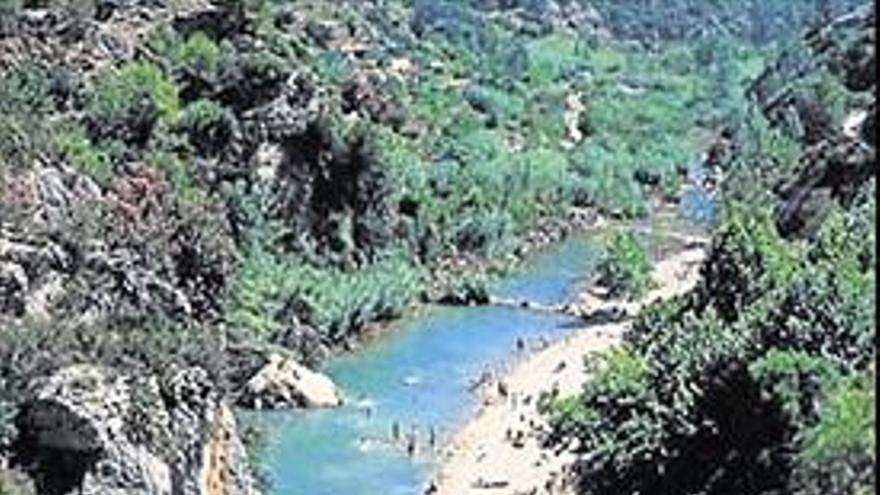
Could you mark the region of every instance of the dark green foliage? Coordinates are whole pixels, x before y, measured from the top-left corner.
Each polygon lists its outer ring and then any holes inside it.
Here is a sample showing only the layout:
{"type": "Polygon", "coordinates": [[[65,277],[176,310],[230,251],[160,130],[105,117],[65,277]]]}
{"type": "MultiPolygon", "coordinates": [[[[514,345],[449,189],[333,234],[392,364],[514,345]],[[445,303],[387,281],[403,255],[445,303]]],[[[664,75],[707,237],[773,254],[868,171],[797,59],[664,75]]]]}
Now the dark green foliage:
{"type": "MultiPolygon", "coordinates": [[[[629,330],[622,349],[590,366],[595,376],[578,396],[550,402],[547,408],[554,425],[550,442],[575,445],[584,458],[578,465],[583,493],[757,493],[867,493],[875,484],[873,469],[873,361],[875,357],[875,234],[871,224],[875,218],[874,179],[854,174],[843,187],[830,178],[827,186],[809,177],[821,177],[832,158],[814,155],[813,143],[833,141],[828,122],[837,122],[852,98],[836,83],[823,82],[817,86],[805,82],[805,94],[822,114],[834,115],[803,133],[751,116],[741,128],[729,156],[718,160],[726,169],[724,216],[715,230],[699,286],[688,295],[646,309],[629,330]],[[798,194],[813,194],[810,188],[828,188],[822,207],[801,213],[810,229],[789,231],[779,219],[791,196],[772,194],[775,185],[798,181],[798,194]],[[833,192],[847,187],[847,194],[833,192]]],[[[849,153],[848,160],[860,160],[859,154],[849,153]]]]}
{"type": "Polygon", "coordinates": [[[91,178],[102,184],[109,184],[114,175],[111,157],[108,152],[94,145],[84,130],[79,127],[74,127],[61,131],[56,138],[56,146],[59,154],[91,178]]]}
{"type": "Polygon", "coordinates": [[[178,125],[186,134],[196,153],[202,156],[216,156],[226,148],[236,136],[237,130],[237,121],[234,115],[227,109],[212,100],[198,100],[185,107],[181,115],[178,125]]]}
{"type": "Polygon", "coordinates": [[[805,495],[832,493],[842,493],[865,495],[874,492],[876,485],[876,439],[875,435],[876,421],[876,407],[875,403],[876,385],[873,372],[858,377],[840,385],[832,391],[820,410],[818,423],[804,432],[800,439],[802,450],[799,454],[794,494],[805,495]]]}
{"type": "MultiPolygon", "coordinates": [[[[843,249],[840,233],[824,235],[842,244],[834,261],[827,265],[780,238],[765,215],[762,220],[730,218],[719,231],[704,272],[705,284],[694,294],[647,310],[627,336],[628,352],[644,367],[645,385],[635,388],[606,388],[631,373],[615,372],[620,378],[599,379],[580,396],[558,406],[563,411],[577,411],[557,418],[556,432],[564,438],[579,438],[583,451],[595,453],[581,467],[587,493],[617,493],[621,491],[665,492],[675,487],[685,493],[723,493],[732,486],[744,493],[762,493],[794,483],[796,436],[816,422],[825,394],[853,370],[863,370],[872,362],[874,333],[873,285],[873,269],[859,264],[860,245],[852,243],[843,249]],[[850,287],[826,285],[846,280],[850,287]]],[[[834,221],[828,221],[826,231],[835,229],[834,221]]]]}
{"type": "Polygon", "coordinates": [[[710,304],[724,320],[732,322],[741,316],[744,308],[771,291],[786,286],[791,280],[797,268],[798,258],[798,246],[785,243],[780,237],[768,212],[764,211],[753,212],[741,207],[729,212],[729,217],[714,234],[709,256],[702,271],[703,278],[701,290],[710,304]]]}
{"type": "Polygon", "coordinates": [[[4,72],[0,77],[0,173],[4,168],[17,169],[29,169],[36,158],[46,156],[52,147],[53,131],[47,120],[54,111],[65,103],[72,93],[73,76],[62,68],[47,68],[36,65],[25,64],[4,72]]]}
{"type": "Polygon", "coordinates": [[[496,127],[502,122],[506,122],[512,120],[517,117],[525,111],[524,102],[515,95],[494,88],[482,86],[472,86],[466,91],[465,97],[470,104],[477,110],[488,115],[489,119],[486,124],[490,127],[496,127]]]}
{"type": "Polygon", "coordinates": [[[187,95],[194,95],[210,91],[219,81],[220,64],[222,60],[221,48],[209,37],[204,32],[195,32],[171,53],[171,60],[178,79],[182,81],[183,93],[187,95]]]}
{"type": "Polygon", "coordinates": [[[652,263],[645,241],[637,234],[632,232],[616,231],[605,242],[603,258],[598,267],[599,283],[609,289],[610,295],[615,296],[624,296],[629,299],[636,299],[644,295],[653,285],[651,277],[652,263]]]}
{"type": "Polygon", "coordinates": [[[722,165],[728,172],[724,178],[723,195],[731,200],[747,203],[768,204],[772,202],[772,190],[793,174],[796,169],[803,150],[802,144],[781,129],[769,126],[765,119],[752,113],[740,122],[736,142],[741,144],[736,155],[723,161],[722,165]]]}
{"type": "Polygon", "coordinates": [[[89,104],[87,118],[88,127],[92,136],[99,140],[118,139],[132,145],[144,145],[158,123],[171,124],[177,120],[179,108],[178,88],[175,83],[166,76],[159,67],[145,62],[132,62],[120,68],[118,72],[110,74],[99,83],[89,104]]]}
{"type": "Polygon", "coordinates": [[[352,271],[315,268],[293,257],[275,256],[257,249],[246,258],[233,289],[233,295],[227,313],[227,321],[243,336],[274,336],[277,340],[291,325],[304,324],[319,329],[325,344],[339,343],[371,321],[390,318],[414,301],[420,292],[423,279],[421,273],[399,253],[388,253],[374,264],[352,271]],[[288,314],[290,308],[296,308],[295,314],[288,314]]]}
{"type": "Polygon", "coordinates": [[[645,41],[654,41],[676,39],[692,39],[729,33],[741,36],[756,44],[764,44],[797,34],[812,24],[825,22],[849,8],[859,4],[857,0],[744,0],[730,1],[678,0],[639,0],[625,4],[611,0],[598,0],[593,3],[609,20],[615,31],[620,35],[645,41]]]}
{"type": "Polygon", "coordinates": [[[774,349],[750,364],[749,372],[752,376],[780,406],[782,412],[786,417],[786,421],[795,429],[800,429],[812,423],[817,416],[820,398],[842,380],[843,371],[838,363],[800,351],[782,351],[774,349]]]}

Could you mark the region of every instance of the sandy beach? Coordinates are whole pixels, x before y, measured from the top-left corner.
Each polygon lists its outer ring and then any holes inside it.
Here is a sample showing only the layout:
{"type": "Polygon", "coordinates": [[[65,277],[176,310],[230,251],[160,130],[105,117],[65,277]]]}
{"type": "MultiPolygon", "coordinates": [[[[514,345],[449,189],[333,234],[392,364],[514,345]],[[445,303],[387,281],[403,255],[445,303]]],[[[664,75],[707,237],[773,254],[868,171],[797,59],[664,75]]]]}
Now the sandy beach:
{"type": "MultiPolygon", "coordinates": [[[[477,392],[482,402],[472,417],[451,438],[441,455],[440,465],[427,492],[442,495],[490,494],[494,495],[543,494],[573,494],[566,471],[575,459],[572,454],[548,452],[540,447],[540,436],[547,425],[535,407],[541,392],[556,389],[563,395],[572,395],[578,392],[587,378],[583,371],[583,360],[587,354],[606,350],[619,343],[630,320],[591,325],[573,331],[555,342],[528,349],[497,373],[497,378],[484,383],[477,392]]],[[[595,289],[585,290],[575,305],[592,310],[615,306],[626,308],[626,315],[636,315],[644,305],[687,292],[697,283],[699,265],[706,255],[703,247],[690,247],[657,262],[652,275],[657,285],[642,301],[630,302],[603,299],[595,289]]]]}

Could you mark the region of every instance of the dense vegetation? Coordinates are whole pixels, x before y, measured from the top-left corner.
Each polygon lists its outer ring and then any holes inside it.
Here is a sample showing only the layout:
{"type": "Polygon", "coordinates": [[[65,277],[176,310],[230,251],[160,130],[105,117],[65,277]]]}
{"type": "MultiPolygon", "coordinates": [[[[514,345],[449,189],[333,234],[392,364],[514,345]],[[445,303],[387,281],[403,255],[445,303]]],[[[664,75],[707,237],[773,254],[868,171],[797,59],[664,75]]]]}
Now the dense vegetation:
{"type": "Polygon", "coordinates": [[[791,66],[775,62],[759,79],[765,96],[753,95],[753,110],[731,130],[725,153],[716,155],[727,176],[722,186],[724,213],[713,233],[709,258],[702,268],[702,282],[691,294],[650,307],[634,324],[621,348],[592,361],[587,370],[593,377],[579,396],[546,403],[554,428],[551,442],[571,446],[584,454],[578,466],[582,493],[836,493],[861,494],[875,491],[875,272],[876,268],[874,132],[848,133],[843,123],[866,108],[873,112],[873,85],[858,82],[873,70],[873,10],[864,9],[847,21],[806,36],[803,47],[793,46],[781,57],[785,61],[809,53],[813,61],[792,77],[791,66]],[[838,53],[849,53],[846,64],[835,58],[838,53]]]}
{"type": "Polygon", "coordinates": [[[615,231],[606,239],[602,257],[598,267],[598,283],[608,289],[609,296],[614,297],[624,296],[629,299],[637,299],[645,295],[652,285],[651,273],[652,269],[652,260],[647,247],[645,239],[637,233],[625,231],[615,231]]]}
{"type": "MultiPolygon", "coordinates": [[[[856,42],[812,68],[812,49],[788,40],[817,17],[832,18],[854,1],[558,1],[420,0],[412,1],[232,0],[192,1],[0,0],[0,461],[17,438],[15,418],[35,379],[71,363],[94,362],[129,371],[167,373],[179,365],[200,365],[231,391],[262,362],[253,356],[283,347],[310,363],[356,340],[370,325],[396,316],[420,299],[460,300],[480,291],[481,277],[443,276],[459,260],[504,260],[543,219],[565,219],[574,207],[621,218],[647,217],[658,200],[676,200],[683,182],[712,142],[707,164],[725,168],[727,207],[700,292],[650,311],[584,396],[566,403],[558,421],[560,438],[575,438],[601,454],[584,471],[597,492],[663,490],[658,477],[684,467],[694,492],[731,479],[760,480],[818,491],[814,483],[863,483],[865,455],[873,450],[859,429],[870,420],[873,298],[873,190],[860,164],[830,187],[812,174],[812,162],[852,164],[818,146],[852,109],[866,106],[867,88],[854,69],[865,57],[856,42]],[[768,425],[766,445],[739,446],[733,432],[751,424],[768,425]],[[734,451],[743,461],[739,472],[721,473],[717,461],[734,451]],[[734,408],[748,414],[720,426],[715,415],[734,408]],[[760,72],[782,50],[781,74],[760,72]],[[710,462],[688,456],[706,444],[712,447],[710,462]],[[797,86],[778,88],[794,74],[797,86]],[[803,194],[818,183],[821,193],[803,194]]],[[[610,244],[605,281],[633,297],[646,289],[646,260],[635,238],[621,235],[610,244]]],[[[0,488],[20,482],[0,473],[0,488]]]]}
{"type": "Polygon", "coordinates": [[[185,1],[147,9],[84,0],[3,4],[5,54],[0,79],[0,181],[3,185],[0,314],[2,321],[0,398],[14,408],[29,380],[67,363],[86,361],[163,371],[172,363],[202,365],[230,386],[247,373],[248,349],[282,346],[311,361],[352,340],[372,322],[393,317],[420,298],[479,291],[480,277],[441,277],[449,259],[505,259],[528,230],[543,218],[564,218],[575,205],[621,216],[648,215],[652,197],[674,197],[686,170],[719,121],[716,92],[754,70],[753,54],[732,48],[717,57],[682,44],[657,55],[617,46],[590,23],[571,25],[551,9],[500,8],[452,1],[373,4],[312,1],[217,1],[202,7],[185,1]],[[117,50],[94,49],[89,38],[112,26],[117,50]]]}

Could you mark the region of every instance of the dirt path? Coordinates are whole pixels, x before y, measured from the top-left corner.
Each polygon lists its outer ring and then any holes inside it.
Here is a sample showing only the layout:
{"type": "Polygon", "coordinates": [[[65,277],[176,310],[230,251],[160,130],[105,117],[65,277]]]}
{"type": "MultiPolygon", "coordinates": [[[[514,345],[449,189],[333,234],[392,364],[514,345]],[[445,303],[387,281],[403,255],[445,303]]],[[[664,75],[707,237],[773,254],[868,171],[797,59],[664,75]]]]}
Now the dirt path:
{"type": "MultiPolygon", "coordinates": [[[[574,459],[570,453],[556,455],[540,448],[538,438],[546,424],[536,409],[536,402],[541,392],[556,388],[563,396],[578,393],[586,378],[582,364],[585,355],[617,345],[630,322],[624,321],[590,326],[576,330],[560,340],[526,355],[501,374],[501,379],[484,385],[480,391],[482,405],[471,419],[453,436],[442,454],[441,464],[427,493],[442,495],[572,494],[572,490],[566,487],[564,472],[574,459]]],[[[705,255],[704,248],[689,248],[656,263],[653,276],[658,286],[641,302],[604,301],[592,291],[585,292],[577,303],[591,310],[613,305],[624,306],[630,315],[636,314],[645,304],[688,292],[698,281],[698,268],[705,255]]]]}

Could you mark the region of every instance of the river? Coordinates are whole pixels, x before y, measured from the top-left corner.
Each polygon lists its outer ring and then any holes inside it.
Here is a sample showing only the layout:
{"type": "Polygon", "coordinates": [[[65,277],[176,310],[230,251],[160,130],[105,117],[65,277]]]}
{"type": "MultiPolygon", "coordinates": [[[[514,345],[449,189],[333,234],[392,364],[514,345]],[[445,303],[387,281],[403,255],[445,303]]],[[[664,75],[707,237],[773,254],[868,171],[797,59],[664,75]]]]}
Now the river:
{"type": "MultiPolygon", "coordinates": [[[[258,413],[257,417],[269,433],[269,444],[264,455],[274,495],[421,495],[436,459],[428,447],[432,428],[436,434],[438,452],[444,438],[473,411],[475,398],[468,386],[489,366],[501,363],[516,352],[517,339],[528,341],[544,337],[552,339],[575,327],[577,322],[568,317],[498,306],[452,307],[429,306],[394,325],[386,335],[360,351],[331,360],[324,369],[344,391],[347,402],[341,409],[258,413]],[[412,458],[403,447],[391,443],[393,424],[397,423],[402,439],[414,431],[420,448],[412,458]]],[[[494,285],[490,291],[499,297],[529,300],[549,304],[565,302],[576,295],[579,285],[594,269],[597,257],[593,234],[579,234],[546,249],[528,260],[517,272],[494,285]]]]}

